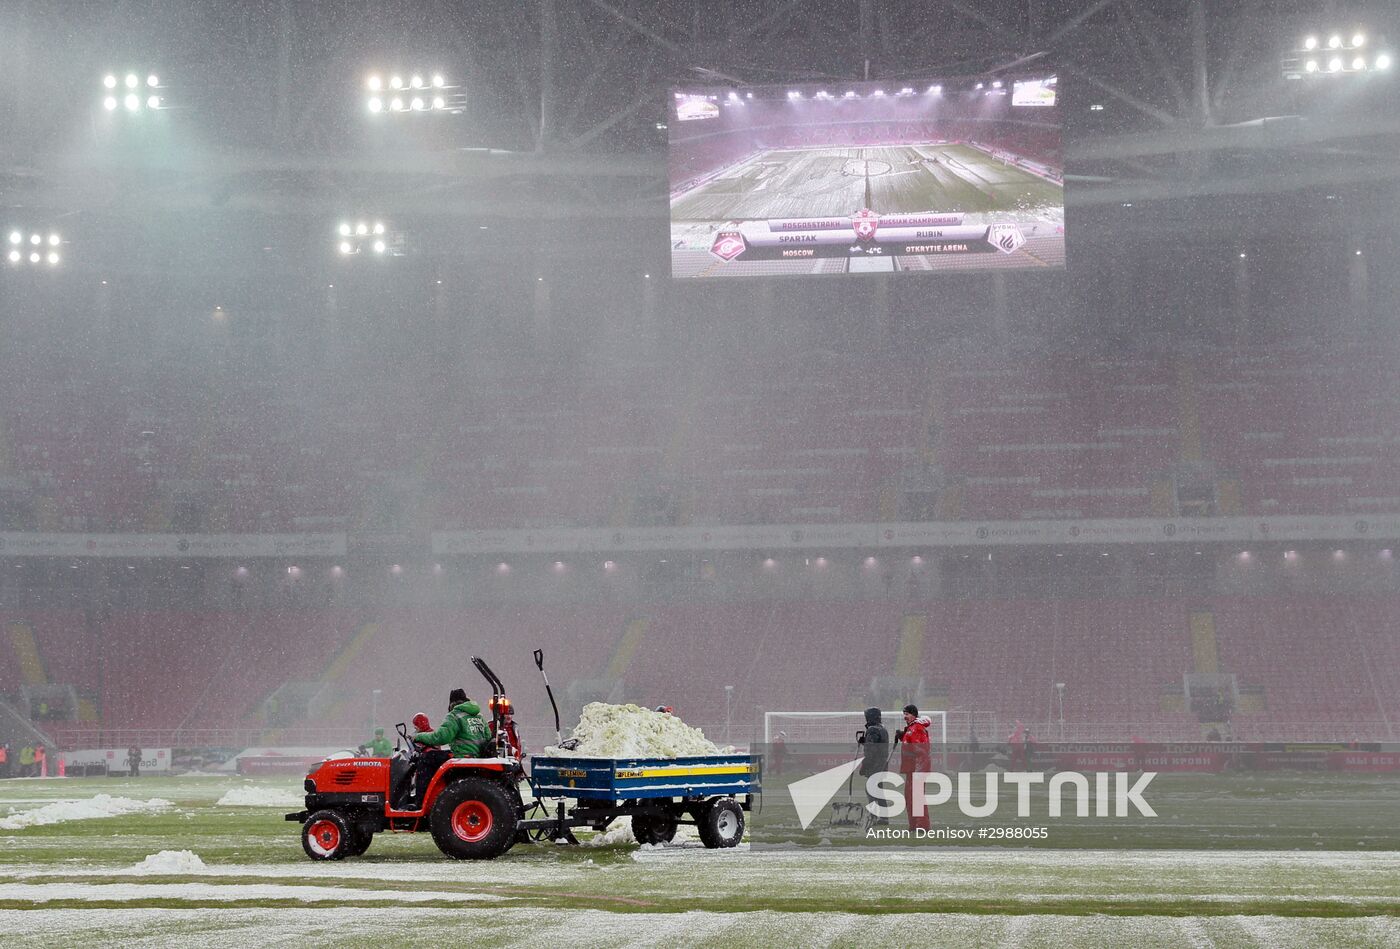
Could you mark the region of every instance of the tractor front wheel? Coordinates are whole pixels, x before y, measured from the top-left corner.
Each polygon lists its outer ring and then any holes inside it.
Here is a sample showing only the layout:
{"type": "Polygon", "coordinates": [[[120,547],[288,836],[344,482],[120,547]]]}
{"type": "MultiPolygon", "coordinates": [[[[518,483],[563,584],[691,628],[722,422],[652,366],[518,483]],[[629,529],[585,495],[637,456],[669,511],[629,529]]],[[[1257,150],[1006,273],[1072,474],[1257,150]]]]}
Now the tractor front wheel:
{"type": "Polygon", "coordinates": [[[352,854],[356,845],[357,833],[341,814],[332,810],[320,810],[310,815],[303,825],[302,840],[304,851],[312,860],[339,860],[352,854]]]}
{"type": "Polygon", "coordinates": [[[434,841],[443,853],[455,859],[492,859],[508,851],[516,839],[517,813],[510,793],[498,782],[476,778],[462,778],[450,784],[440,792],[429,817],[430,828],[434,841]]]}

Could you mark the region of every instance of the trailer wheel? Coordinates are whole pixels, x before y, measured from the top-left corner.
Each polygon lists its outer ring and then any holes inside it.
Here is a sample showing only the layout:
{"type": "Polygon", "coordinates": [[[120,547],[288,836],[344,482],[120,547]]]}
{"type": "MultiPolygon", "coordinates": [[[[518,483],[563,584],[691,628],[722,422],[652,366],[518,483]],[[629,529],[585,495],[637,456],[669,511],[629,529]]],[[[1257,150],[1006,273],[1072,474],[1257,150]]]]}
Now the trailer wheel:
{"type": "Polygon", "coordinates": [[[677,830],[677,820],[673,817],[654,817],[642,815],[632,817],[632,830],[635,838],[639,844],[657,844],[668,843],[672,841],[677,830]]]}
{"type": "Polygon", "coordinates": [[[429,822],[434,841],[443,853],[455,859],[492,859],[506,852],[515,842],[517,823],[516,812],[509,794],[498,782],[474,778],[463,778],[453,782],[441,791],[431,812],[429,822]]]}
{"type": "Polygon", "coordinates": [[[350,855],[355,845],[356,833],[342,815],[332,810],[321,810],[310,815],[302,826],[302,847],[310,859],[318,861],[339,860],[350,855]]]}
{"type": "Polygon", "coordinates": [[[730,798],[723,798],[712,802],[704,808],[698,816],[698,832],[704,846],[708,848],[732,848],[740,842],[743,834],[745,823],[743,812],[737,802],[730,798]]]}

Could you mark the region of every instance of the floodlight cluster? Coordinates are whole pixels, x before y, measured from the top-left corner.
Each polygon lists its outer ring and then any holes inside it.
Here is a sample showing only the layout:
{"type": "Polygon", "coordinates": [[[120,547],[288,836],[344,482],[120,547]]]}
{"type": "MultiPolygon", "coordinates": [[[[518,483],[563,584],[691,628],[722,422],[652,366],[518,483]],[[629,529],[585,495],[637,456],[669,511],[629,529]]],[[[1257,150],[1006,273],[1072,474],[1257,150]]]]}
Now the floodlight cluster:
{"type": "Polygon", "coordinates": [[[62,241],[61,236],[54,232],[43,233],[38,231],[26,232],[20,229],[10,229],[6,237],[6,260],[12,265],[56,265],[61,262],[60,248],[62,241]]]}
{"type": "Polygon", "coordinates": [[[365,105],[370,113],[411,113],[460,111],[460,98],[452,91],[456,88],[439,72],[416,72],[406,75],[394,73],[386,75],[371,73],[365,80],[365,105]]]}
{"type": "Polygon", "coordinates": [[[1389,49],[1384,48],[1384,42],[1378,44],[1362,30],[1349,31],[1336,31],[1326,34],[1310,34],[1303,38],[1285,66],[1286,73],[1291,76],[1303,75],[1320,77],[1361,74],[1373,72],[1389,72],[1393,63],[1393,55],[1389,49]]]}
{"type": "Polygon", "coordinates": [[[377,255],[386,255],[389,251],[389,235],[384,221],[350,220],[340,222],[337,228],[337,249],[342,256],[352,256],[366,251],[377,255]]]}
{"type": "Polygon", "coordinates": [[[165,101],[160,91],[162,87],[159,76],[153,73],[148,74],[143,78],[137,72],[128,72],[123,75],[109,73],[104,76],[102,82],[104,93],[102,103],[105,111],[114,112],[121,110],[131,113],[138,113],[146,110],[155,111],[165,107],[165,101]]]}

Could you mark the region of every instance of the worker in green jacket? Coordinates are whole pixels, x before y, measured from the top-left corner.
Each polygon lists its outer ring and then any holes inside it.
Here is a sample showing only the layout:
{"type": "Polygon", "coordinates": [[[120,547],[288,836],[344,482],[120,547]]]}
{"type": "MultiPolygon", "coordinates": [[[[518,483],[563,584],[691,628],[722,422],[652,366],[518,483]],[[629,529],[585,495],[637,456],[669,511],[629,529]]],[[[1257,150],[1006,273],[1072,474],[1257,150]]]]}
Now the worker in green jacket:
{"type": "Polygon", "coordinates": [[[415,740],[429,746],[449,745],[452,757],[480,757],[490,739],[489,730],[480,713],[480,706],[463,695],[461,701],[454,705],[442,723],[436,730],[416,733],[415,740]]]}
{"type": "Polygon", "coordinates": [[[369,744],[369,748],[372,756],[379,757],[389,757],[392,753],[392,745],[385,735],[385,729],[380,727],[375,729],[373,740],[369,744]]]}
{"type": "Polygon", "coordinates": [[[24,745],[19,754],[20,776],[32,776],[36,773],[34,768],[35,762],[35,751],[33,745],[24,745]]]}
{"type": "Polygon", "coordinates": [[[480,707],[467,698],[463,689],[453,689],[449,699],[449,713],[436,730],[415,733],[414,740],[430,749],[422,752],[416,763],[413,778],[413,792],[409,809],[416,809],[422,806],[426,789],[435,773],[446,760],[456,757],[481,757],[490,743],[490,732],[480,713],[480,707]],[[449,745],[449,751],[442,751],[435,746],[449,745]]]}

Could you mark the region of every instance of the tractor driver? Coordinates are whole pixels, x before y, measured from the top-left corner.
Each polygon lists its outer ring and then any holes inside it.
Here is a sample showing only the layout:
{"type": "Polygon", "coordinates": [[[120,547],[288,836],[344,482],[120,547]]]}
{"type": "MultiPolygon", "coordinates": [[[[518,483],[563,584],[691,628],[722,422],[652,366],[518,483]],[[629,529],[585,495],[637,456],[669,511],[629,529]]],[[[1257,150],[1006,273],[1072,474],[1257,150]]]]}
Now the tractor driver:
{"type": "Polygon", "coordinates": [[[413,807],[421,806],[427,787],[438,768],[450,758],[469,758],[480,757],[486,745],[490,743],[489,730],[480,713],[480,707],[468,698],[463,689],[452,689],[449,699],[450,711],[436,730],[418,732],[413,737],[414,741],[430,747],[420,756],[414,777],[413,807]],[[449,751],[443,751],[436,747],[445,744],[449,746],[449,751]]]}

